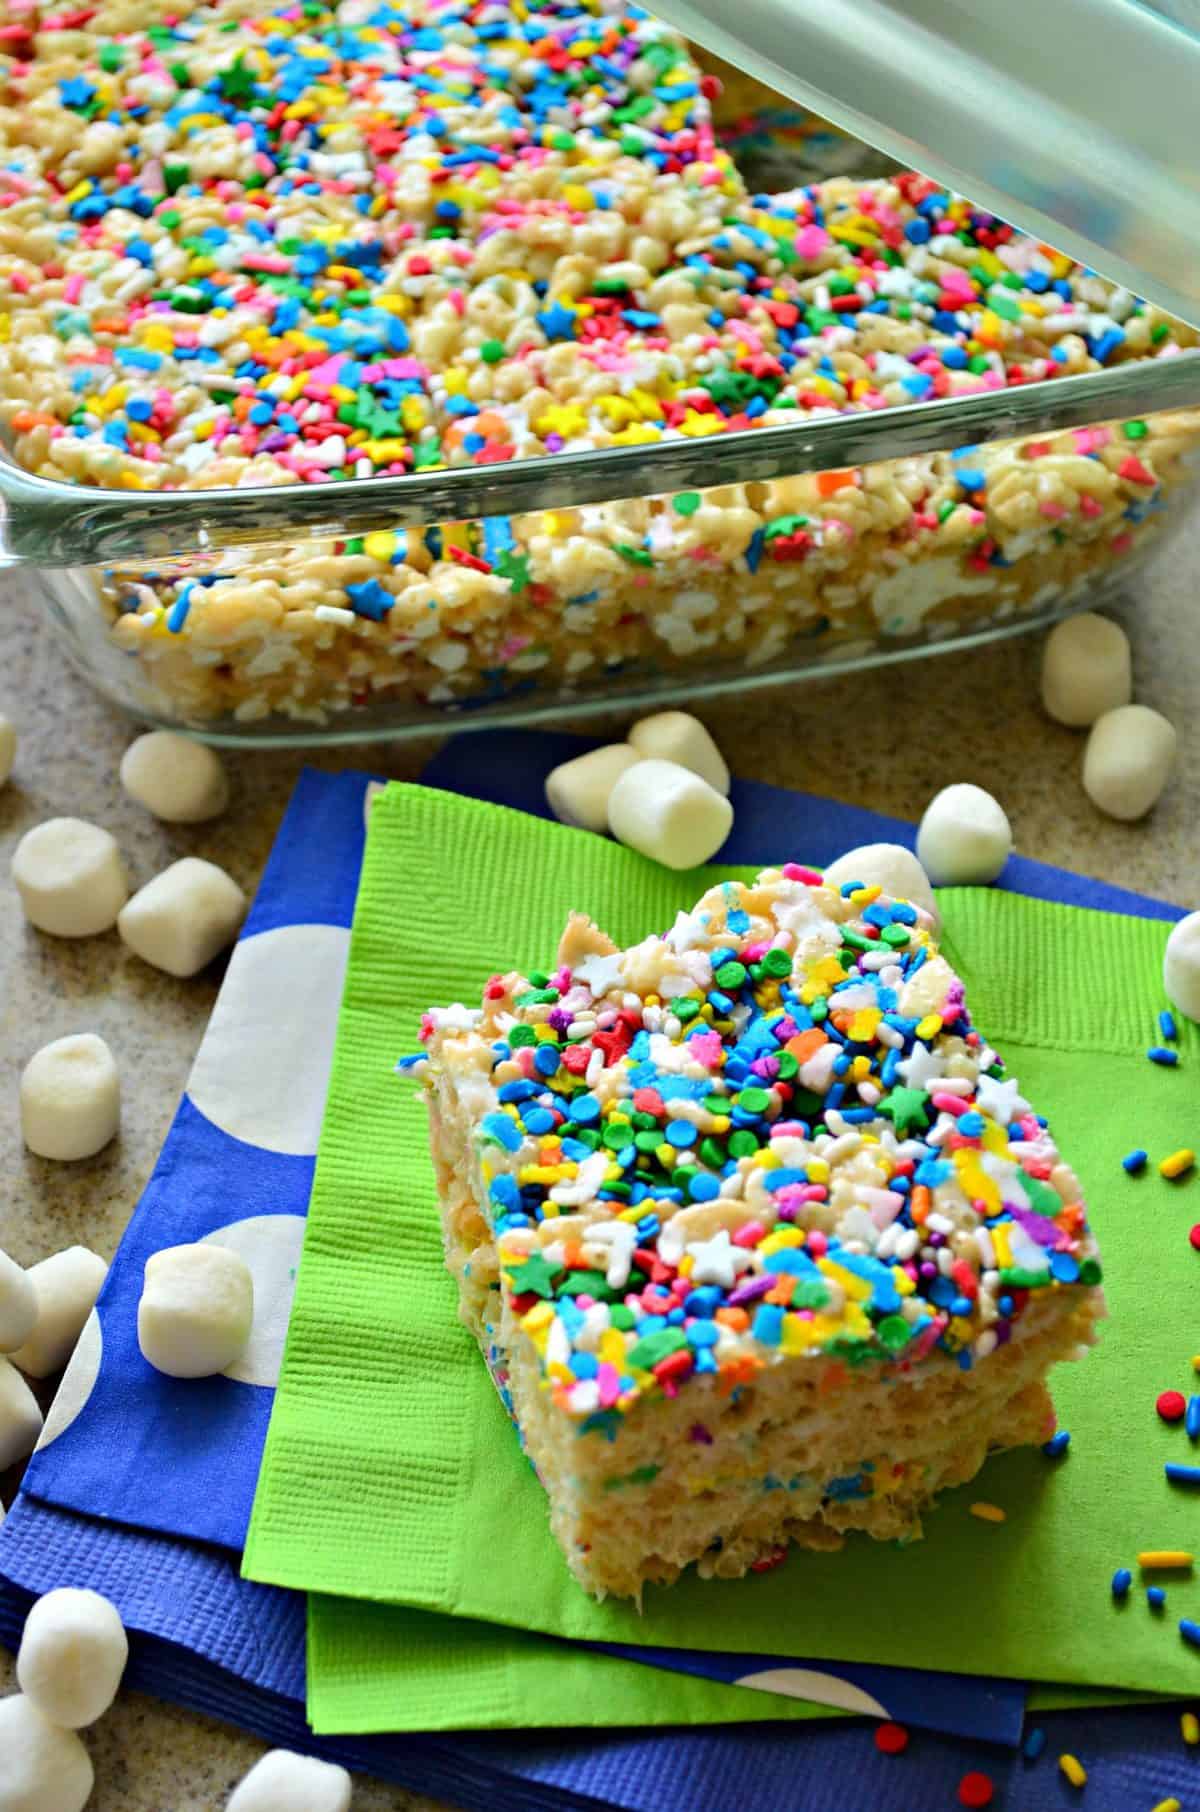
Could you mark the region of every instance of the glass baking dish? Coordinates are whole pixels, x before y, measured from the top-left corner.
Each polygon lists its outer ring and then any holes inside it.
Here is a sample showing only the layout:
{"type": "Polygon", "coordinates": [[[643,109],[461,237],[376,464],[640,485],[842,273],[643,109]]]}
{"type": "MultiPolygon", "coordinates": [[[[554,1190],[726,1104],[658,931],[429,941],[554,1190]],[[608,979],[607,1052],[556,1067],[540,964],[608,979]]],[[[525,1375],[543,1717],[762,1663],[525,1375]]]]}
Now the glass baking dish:
{"type": "MultiPolygon", "coordinates": [[[[141,719],[229,743],[364,741],[493,723],[567,717],[788,681],[982,643],[1110,597],[1181,513],[1200,446],[1200,352],[1171,348],[1170,356],[1126,360],[1108,369],[854,414],[805,413],[778,425],[580,450],[332,483],[127,492],[36,476],[0,452],[0,564],[27,564],[65,652],[107,698],[141,719]]],[[[789,103],[750,82],[736,85],[726,135],[765,161],[762,184],[888,166],[819,121],[814,133],[789,103]]]]}

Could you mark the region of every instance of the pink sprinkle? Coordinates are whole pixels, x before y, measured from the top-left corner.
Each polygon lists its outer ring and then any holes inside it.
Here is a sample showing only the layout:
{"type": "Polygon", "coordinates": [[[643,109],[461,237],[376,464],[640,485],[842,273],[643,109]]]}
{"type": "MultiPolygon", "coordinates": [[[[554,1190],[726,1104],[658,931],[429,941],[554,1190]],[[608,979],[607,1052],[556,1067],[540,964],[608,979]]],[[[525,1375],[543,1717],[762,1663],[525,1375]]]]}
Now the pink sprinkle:
{"type": "Polygon", "coordinates": [[[766,1229],[761,1222],[756,1220],[746,1224],[731,1235],[731,1243],[740,1247],[750,1249],[756,1246],[766,1235],[766,1229]]]}
{"type": "Polygon", "coordinates": [[[798,881],[810,886],[818,886],[822,884],[822,877],[818,872],[810,868],[793,863],[784,864],[782,871],[784,879],[798,881]]]}
{"type": "Polygon", "coordinates": [[[1085,493],[1080,496],[1079,503],[1080,514],[1090,518],[1094,518],[1103,514],[1103,506],[1097,499],[1085,493]]]}
{"type": "Polygon", "coordinates": [[[67,302],[73,304],[77,302],[83,290],[85,279],[82,273],[75,273],[65,280],[64,287],[64,297],[67,302]]]}
{"type": "Polygon", "coordinates": [[[797,234],[794,241],[796,251],[801,258],[815,258],[830,245],[829,237],[824,228],[814,225],[809,225],[802,228],[797,234]]]}
{"type": "Polygon", "coordinates": [[[940,1111],[957,1117],[970,1109],[971,1103],[960,1096],[939,1091],[931,1096],[933,1106],[940,1111]]]}
{"type": "Polygon", "coordinates": [[[620,1377],[616,1368],[610,1362],[603,1362],[598,1366],[597,1377],[599,1400],[602,1407],[609,1408],[616,1404],[620,1395],[620,1377]]]}
{"type": "Polygon", "coordinates": [[[826,1255],[828,1248],[828,1238],[821,1229],[812,1229],[807,1233],[806,1248],[812,1258],[820,1258],[826,1255]]]}

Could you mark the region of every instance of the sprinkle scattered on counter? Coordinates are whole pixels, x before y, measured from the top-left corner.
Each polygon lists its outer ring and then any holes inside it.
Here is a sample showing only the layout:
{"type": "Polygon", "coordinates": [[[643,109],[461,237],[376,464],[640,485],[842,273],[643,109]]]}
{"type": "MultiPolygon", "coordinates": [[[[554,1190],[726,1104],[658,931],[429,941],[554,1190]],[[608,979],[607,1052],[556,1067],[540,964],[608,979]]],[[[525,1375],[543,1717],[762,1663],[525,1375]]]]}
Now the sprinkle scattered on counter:
{"type": "Polygon", "coordinates": [[[1087,1772],[1076,1756],[1069,1753],[1064,1753],[1059,1756],[1058,1763],[1059,1769],[1071,1785],[1076,1788],[1082,1788],[1087,1782],[1087,1772]]]}
{"type": "Polygon", "coordinates": [[[1045,1456],[1055,1460],[1065,1454],[1070,1444],[1071,1436],[1068,1430],[1058,1430],[1043,1444],[1042,1451],[1045,1456]]]}
{"type": "Polygon", "coordinates": [[[874,1733],[875,1744],[879,1752],[890,1755],[899,1755],[907,1749],[910,1739],[910,1734],[906,1728],[892,1721],[885,1721],[877,1724],[874,1733]]]}
{"type": "Polygon", "coordinates": [[[1039,1727],[1033,1727],[1026,1736],[1022,1748],[1022,1754],[1026,1760],[1032,1762],[1037,1760],[1043,1752],[1046,1746],[1047,1739],[1045,1731],[1039,1727]]]}
{"type": "Polygon", "coordinates": [[[1200,1438],[1200,1395],[1193,1395],[1188,1400],[1185,1418],[1185,1427],[1188,1438],[1194,1442],[1200,1438]]]}
{"type": "Polygon", "coordinates": [[[994,1797],[994,1784],[990,1776],[980,1771],[970,1771],[961,1778],[958,1788],[958,1798],[961,1805],[976,1812],[982,1812],[983,1808],[990,1806],[994,1797]]]}
{"type": "Polygon", "coordinates": [[[1186,1711],[1180,1715],[1180,1728],[1183,1741],[1190,1746],[1200,1745],[1200,1720],[1194,1712],[1186,1711]]]}
{"type": "Polygon", "coordinates": [[[1177,1180],[1190,1173],[1196,1162],[1196,1152],[1191,1148],[1181,1148],[1159,1162],[1159,1171],[1162,1176],[1170,1180],[1177,1180]]]}
{"type": "Polygon", "coordinates": [[[1147,1550],[1139,1552],[1137,1559],[1140,1567],[1145,1570],[1191,1569],[1194,1559],[1192,1552],[1180,1550],[1147,1550]]]}
{"type": "Polygon", "coordinates": [[[1145,1170],[1148,1160],[1148,1155],[1145,1149],[1137,1148],[1128,1153],[1122,1160],[1122,1166],[1129,1175],[1137,1175],[1145,1170]]]}
{"type": "Polygon", "coordinates": [[[1004,1523],[1007,1519],[1007,1514],[1000,1506],[987,1502],[980,1501],[970,1504],[969,1513],[978,1520],[994,1523],[1004,1523]]]}
{"type": "Polygon", "coordinates": [[[1182,1812],[1182,1803],[1176,1797],[1172,1796],[1157,1803],[1151,1812],[1182,1812]]]}
{"type": "Polygon", "coordinates": [[[1164,1473],[1168,1482],[1192,1488],[1200,1487],[1200,1467],[1167,1462],[1164,1467],[1164,1473]]]}
{"type": "Polygon", "coordinates": [[[1165,1046],[1152,1046],[1147,1051],[1147,1056],[1150,1061],[1163,1067],[1176,1067],[1179,1062],[1179,1053],[1165,1046]]]}
{"type": "Polygon", "coordinates": [[[1155,1407],[1158,1415],[1164,1422],[1175,1423],[1185,1418],[1187,1407],[1187,1400],[1182,1393],[1176,1390],[1165,1390],[1157,1397],[1155,1407]]]}
{"type": "Polygon", "coordinates": [[[1125,1599],[1129,1594],[1132,1583],[1132,1574],[1129,1568],[1121,1567],[1114,1572],[1111,1581],[1110,1588],[1113,1598],[1119,1601],[1125,1599]]]}
{"type": "MultiPolygon", "coordinates": [[[[1193,1225],[1189,1232],[1189,1241],[1193,1248],[1200,1251],[1200,1222],[1193,1225]]],[[[1193,1365],[1195,1369],[1200,1370],[1200,1365],[1194,1358],[1193,1365]]]]}
{"type": "Polygon", "coordinates": [[[1181,1619],[1178,1626],[1181,1637],[1190,1646],[1200,1648],[1200,1624],[1190,1619],[1181,1619]]]}
{"type": "Polygon", "coordinates": [[[1174,1016],[1167,1008],[1159,1012],[1158,1021],[1160,1036],[1168,1043],[1176,1042],[1178,1038],[1178,1027],[1174,1016]]]}
{"type": "Polygon", "coordinates": [[[1164,1608],[1166,1601],[1166,1590],[1159,1586],[1151,1586],[1146,1588],[1146,1599],[1148,1607],[1152,1612],[1158,1612],[1164,1608]]]}

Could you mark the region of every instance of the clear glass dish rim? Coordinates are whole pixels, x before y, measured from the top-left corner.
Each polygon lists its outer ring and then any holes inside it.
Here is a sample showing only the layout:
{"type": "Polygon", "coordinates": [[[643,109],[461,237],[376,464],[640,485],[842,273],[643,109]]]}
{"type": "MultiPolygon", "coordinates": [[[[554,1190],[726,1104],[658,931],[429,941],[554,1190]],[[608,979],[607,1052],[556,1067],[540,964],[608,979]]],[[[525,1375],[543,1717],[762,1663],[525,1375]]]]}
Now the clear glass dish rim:
{"type": "Polygon", "coordinates": [[[280,540],[302,543],[386,529],[542,511],[797,476],[1116,419],[1200,406],[1200,348],[1128,361],[1110,369],[863,413],[822,416],[765,428],[555,454],[485,466],[462,466],[400,476],[242,489],[128,491],[59,482],[29,473],[0,454],[0,569],[23,564],[45,568],[145,563],[280,540]]]}

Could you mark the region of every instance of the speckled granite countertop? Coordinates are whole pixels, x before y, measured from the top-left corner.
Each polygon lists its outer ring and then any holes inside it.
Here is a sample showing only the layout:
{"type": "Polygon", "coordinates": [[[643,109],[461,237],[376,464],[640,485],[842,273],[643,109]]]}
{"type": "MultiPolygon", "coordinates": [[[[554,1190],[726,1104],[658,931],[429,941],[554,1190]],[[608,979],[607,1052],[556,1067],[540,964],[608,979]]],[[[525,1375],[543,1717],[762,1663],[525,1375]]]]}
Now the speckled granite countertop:
{"type": "MultiPolygon", "coordinates": [[[[47,816],[69,813],[100,821],[116,834],[139,884],[179,854],[205,854],[253,889],[303,757],[294,752],[232,755],[235,788],[232,809],[214,824],[184,830],[159,825],[119,793],[115,770],[131,729],[70,671],[37,617],[28,585],[11,577],[0,584],[0,708],[18,723],[21,741],[14,778],[0,793],[0,1164],[0,1245],[26,1264],[76,1240],[111,1256],[160,1146],[215,996],[212,978],[176,983],[126,953],[114,933],[75,945],[44,938],[26,928],[6,875],[11,848],[23,832],[47,816]],[[124,1108],[120,1139],[93,1161],[60,1166],[31,1157],[22,1147],[17,1118],[16,1076],[32,1051],[55,1036],[91,1028],[108,1038],[122,1067],[124,1108]]],[[[1137,584],[1137,604],[1123,612],[1134,641],[1137,697],[1168,714],[1181,732],[1181,756],[1170,790],[1147,824],[1127,827],[1102,819],[1078,784],[1083,739],[1046,721],[1037,706],[1037,639],[1021,638],[989,649],[708,705],[702,711],[735,772],[915,818],[934,791],[955,779],[977,779],[997,793],[1011,816],[1020,852],[1193,907],[1200,902],[1194,827],[1200,798],[1200,741],[1192,717],[1200,680],[1196,593],[1200,570],[1200,517],[1137,584]]],[[[230,1730],[129,1693],[88,1737],[98,1773],[92,1812],[215,1812],[262,1746],[230,1730]]],[[[415,778],[433,745],[410,744],[309,758],[327,769],[359,762],[401,778],[415,778]]],[[[357,1787],[354,1812],[427,1812],[432,1803],[364,1779],[357,1787]]],[[[11,1686],[11,1664],[0,1652],[0,1692],[11,1686]]],[[[6,1501],[17,1481],[0,1480],[6,1501]]]]}

